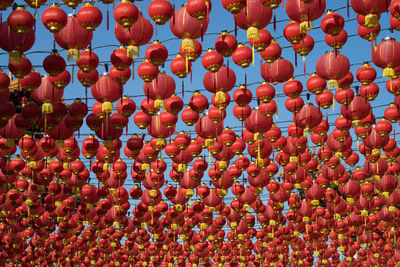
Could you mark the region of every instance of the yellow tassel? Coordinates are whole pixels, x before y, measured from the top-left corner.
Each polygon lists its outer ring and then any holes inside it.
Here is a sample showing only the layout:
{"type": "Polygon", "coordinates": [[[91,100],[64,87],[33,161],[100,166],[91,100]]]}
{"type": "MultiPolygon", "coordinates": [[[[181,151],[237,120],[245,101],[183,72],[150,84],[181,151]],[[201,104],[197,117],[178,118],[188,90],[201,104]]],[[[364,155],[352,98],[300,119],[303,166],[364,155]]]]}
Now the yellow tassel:
{"type": "Polygon", "coordinates": [[[218,91],[215,95],[215,101],[218,103],[224,102],[226,101],[226,97],[224,92],[220,91],[218,91]]]}
{"type": "Polygon", "coordinates": [[[335,90],[339,88],[339,84],[337,80],[329,80],[327,85],[328,89],[335,90]]]}
{"type": "Polygon", "coordinates": [[[379,20],[377,15],[375,14],[369,14],[365,16],[365,26],[368,28],[372,28],[378,25],[379,24],[379,20]]]}
{"type": "Polygon", "coordinates": [[[255,58],[254,45],[252,47],[252,66],[254,67],[255,58]]]}
{"type": "Polygon", "coordinates": [[[248,29],[247,30],[247,37],[248,41],[252,40],[252,42],[258,41],[260,37],[259,33],[259,29],[255,27],[254,28],[253,26],[248,29]]]}
{"type": "Polygon", "coordinates": [[[189,73],[189,60],[187,55],[185,56],[186,68],[186,73],[189,73]]]}
{"type": "Polygon", "coordinates": [[[359,148],[359,140],[357,135],[357,151],[359,148]]]}
{"type": "Polygon", "coordinates": [[[335,100],[334,97],[332,103],[333,101],[333,109],[332,107],[334,113],[335,111],[335,100]]]}
{"type": "Polygon", "coordinates": [[[309,28],[309,23],[308,21],[304,21],[300,23],[300,32],[303,33],[307,33],[309,28]]]}
{"type": "Polygon", "coordinates": [[[21,53],[20,52],[16,50],[11,50],[13,51],[9,52],[9,62],[15,62],[15,60],[16,60],[20,61],[21,55],[21,53]]]}
{"type": "Polygon", "coordinates": [[[75,48],[72,48],[67,50],[67,60],[70,61],[75,61],[79,60],[79,50],[75,48]]]}
{"type": "Polygon", "coordinates": [[[276,103],[276,120],[278,120],[278,103],[276,103]]]}
{"type": "Polygon", "coordinates": [[[133,59],[137,58],[138,56],[139,58],[139,47],[137,46],[129,45],[127,48],[127,56],[133,59]]]}
{"type": "Polygon", "coordinates": [[[107,101],[107,102],[102,103],[102,112],[105,113],[110,114],[112,112],[113,108],[113,106],[111,102],[107,101]]]}
{"type": "Polygon", "coordinates": [[[394,70],[393,68],[384,68],[383,71],[383,77],[391,78],[395,75],[394,70]]]}
{"type": "Polygon", "coordinates": [[[53,104],[51,103],[43,103],[42,106],[42,113],[47,114],[51,114],[53,111],[53,104]]]}
{"type": "Polygon", "coordinates": [[[163,107],[164,107],[164,100],[160,99],[156,99],[154,105],[155,108],[159,109],[163,107]]]}

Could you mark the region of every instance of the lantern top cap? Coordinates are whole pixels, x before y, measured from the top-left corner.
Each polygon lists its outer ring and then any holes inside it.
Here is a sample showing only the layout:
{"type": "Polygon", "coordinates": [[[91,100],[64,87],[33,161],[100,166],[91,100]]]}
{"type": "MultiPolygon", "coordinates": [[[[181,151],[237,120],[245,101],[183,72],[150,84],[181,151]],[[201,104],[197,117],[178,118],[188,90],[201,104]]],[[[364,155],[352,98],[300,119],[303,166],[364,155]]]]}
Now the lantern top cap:
{"type": "Polygon", "coordinates": [[[387,36],[384,38],[383,37],[383,41],[392,40],[396,41],[397,40],[393,37],[387,36]]]}

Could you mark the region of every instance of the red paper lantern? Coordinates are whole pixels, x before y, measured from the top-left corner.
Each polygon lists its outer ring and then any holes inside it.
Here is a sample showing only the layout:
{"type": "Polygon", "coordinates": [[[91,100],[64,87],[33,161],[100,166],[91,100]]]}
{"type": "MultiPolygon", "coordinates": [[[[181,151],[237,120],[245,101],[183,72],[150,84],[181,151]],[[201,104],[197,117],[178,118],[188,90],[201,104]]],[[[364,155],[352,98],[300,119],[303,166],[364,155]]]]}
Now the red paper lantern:
{"type": "Polygon", "coordinates": [[[303,33],[308,31],[312,26],[312,22],[322,16],[326,8],[326,0],[316,1],[309,2],[311,1],[293,0],[288,0],[285,7],[286,12],[290,19],[300,23],[300,28],[303,33]]]}
{"type": "Polygon", "coordinates": [[[77,60],[79,56],[79,51],[87,47],[91,41],[93,36],[92,32],[88,31],[78,24],[77,18],[73,15],[69,15],[67,25],[58,32],[54,34],[54,38],[58,45],[63,48],[67,50],[67,58],[70,60],[77,60]]]}
{"type": "Polygon", "coordinates": [[[52,5],[43,11],[41,18],[43,24],[50,32],[55,33],[59,32],[62,28],[66,26],[68,19],[68,17],[64,10],[61,8],[56,4],[52,4],[52,5]]]}
{"type": "Polygon", "coordinates": [[[56,76],[58,75],[65,70],[66,66],[66,63],[64,59],[55,51],[54,50],[51,54],[46,57],[43,61],[43,67],[47,73],[51,76],[56,76]]]}
{"type": "Polygon", "coordinates": [[[218,53],[225,57],[230,57],[236,49],[238,44],[236,38],[232,35],[225,31],[223,31],[220,36],[216,39],[215,44],[215,48],[218,53]]]}
{"type": "Polygon", "coordinates": [[[253,60],[253,56],[251,48],[248,47],[242,44],[239,44],[235,51],[232,55],[232,60],[233,58],[234,63],[243,68],[247,68],[253,60]]]}
{"type": "Polygon", "coordinates": [[[77,20],[80,26],[81,26],[88,31],[93,31],[101,24],[102,20],[102,14],[100,10],[92,3],[87,2],[89,3],[85,3],[83,7],[81,7],[77,13],[77,20]]]}
{"type": "Polygon", "coordinates": [[[173,15],[174,11],[173,7],[169,1],[165,0],[155,0],[150,3],[148,7],[148,13],[151,18],[156,24],[161,25],[165,24],[173,15]]]}
{"type": "Polygon", "coordinates": [[[302,40],[303,40],[307,33],[301,32],[300,27],[300,23],[299,23],[295,21],[290,21],[284,28],[284,29],[283,33],[286,39],[287,40],[292,44],[297,44],[302,40]]]}
{"type": "Polygon", "coordinates": [[[222,0],[221,2],[223,7],[228,11],[233,14],[237,14],[245,7],[246,3],[246,1],[244,0],[222,0]]]}
{"type": "Polygon", "coordinates": [[[293,66],[291,62],[283,58],[279,58],[279,59],[271,63],[265,62],[261,67],[261,75],[266,82],[279,83],[285,82],[287,81],[293,76],[294,70],[293,66]]]}
{"type": "Polygon", "coordinates": [[[332,11],[328,11],[325,16],[322,20],[321,23],[321,27],[322,31],[329,35],[336,36],[341,32],[344,27],[344,18],[339,14],[332,11]]]}
{"type": "Polygon", "coordinates": [[[80,58],[76,61],[77,65],[83,72],[88,73],[89,73],[98,67],[99,63],[99,59],[96,53],[89,48],[80,52],[79,57],[80,58]]]}
{"type": "Polygon", "coordinates": [[[159,72],[159,68],[156,66],[155,66],[147,60],[144,60],[138,67],[137,72],[140,78],[145,82],[150,82],[156,78],[159,72]]]}
{"type": "Polygon", "coordinates": [[[190,16],[199,20],[202,20],[207,18],[210,11],[211,11],[212,7],[212,2],[209,0],[204,1],[202,0],[188,0],[186,4],[186,10],[190,16]]]}
{"type": "Polygon", "coordinates": [[[9,15],[7,19],[7,22],[11,29],[18,34],[23,35],[27,33],[31,30],[35,23],[35,21],[32,15],[22,6],[17,6],[9,15]]]}
{"type": "Polygon", "coordinates": [[[209,49],[202,57],[202,64],[204,68],[211,72],[216,72],[220,69],[223,64],[224,60],[222,55],[216,51],[212,49],[209,49]]]}
{"type": "Polygon", "coordinates": [[[383,76],[391,78],[394,76],[394,68],[400,65],[400,43],[396,42],[395,38],[386,38],[374,48],[372,52],[372,59],[375,65],[383,69],[383,76]]]}
{"type": "Polygon", "coordinates": [[[328,80],[328,88],[339,88],[338,80],[342,79],[349,71],[350,65],[348,58],[346,56],[334,51],[330,51],[321,56],[318,60],[316,64],[316,70],[319,76],[327,80],[328,80]]]}
{"type": "Polygon", "coordinates": [[[138,19],[139,15],[139,11],[135,4],[128,0],[123,0],[113,9],[113,14],[115,21],[123,27],[127,29],[129,29],[138,19]]]}

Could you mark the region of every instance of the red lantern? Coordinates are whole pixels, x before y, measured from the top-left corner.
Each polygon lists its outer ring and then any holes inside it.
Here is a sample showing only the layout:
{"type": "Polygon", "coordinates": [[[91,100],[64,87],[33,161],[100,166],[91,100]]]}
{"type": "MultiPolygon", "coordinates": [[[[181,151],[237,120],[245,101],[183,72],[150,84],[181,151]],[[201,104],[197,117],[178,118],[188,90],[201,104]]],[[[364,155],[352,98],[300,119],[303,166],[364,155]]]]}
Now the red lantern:
{"type": "Polygon", "coordinates": [[[301,82],[293,78],[291,78],[284,84],[283,89],[283,91],[287,97],[296,98],[301,94],[303,90],[303,86],[301,82]]]}
{"type": "Polygon", "coordinates": [[[306,85],[308,90],[309,91],[314,94],[321,94],[326,88],[326,80],[322,78],[315,73],[313,73],[309,78],[306,85]]]}
{"type": "Polygon", "coordinates": [[[183,55],[178,54],[177,55],[171,62],[170,66],[172,73],[180,78],[185,78],[191,71],[191,69],[192,63],[182,56],[183,55]]]}
{"type": "Polygon", "coordinates": [[[379,88],[377,84],[373,82],[369,83],[371,84],[366,85],[362,85],[360,88],[360,95],[365,98],[369,101],[373,101],[378,95],[379,93],[379,88]]]}
{"type": "Polygon", "coordinates": [[[77,65],[83,72],[88,73],[97,68],[99,64],[99,59],[96,53],[90,49],[89,48],[80,52],[79,57],[80,58],[76,61],[77,65]]]}
{"type": "Polygon", "coordinates": [[[101,24],[102,20],[102,15],[101,11],[92,3],[88,2],[86,3],[85,3],[83,7],[81,7],[77,13],[77,20],[80,26],[81,26],[88,31],[93,31],[101,24]]]}
{"type": "Polygon", "coordinates": [[[199,119],[199,114],[195,111],[194,111],[189,107],[185,109],[184,109],[181,114],[182,121],[187,125],[190,126],[194,125],[199,119]]]}
{"type": "Polygon", "coordinates": [[[236,49],[238,44],[236,38],[232,35],[225,31],[223,31],[220,36],[216,39],[215,44],[215,48],[218,53],[225,57],[230,57],[236,49]]]}
{"type": "Polygon", "coordinates": [[[274,87],[266,82],[264,82],[256,88],[256,95],[258,99],[265,103],[267,103],[271,101],[275,96],[275,91],[274,87]]]}
{"type": "Polygon", "coordinates": [[[264,29],[260,29],[259,32],[259,37],[257,38],[250,38],[249,41],[250,46],[258,51],[262,51],[266,49],[270,44],[272,40],[271,34],[266,30],[264,29]]]}
{"type": "Polygon", "coordinates": [[[128,29],[138,20],[139,12],[139,11],[135,4],[134,4],[128,0],[123,0],[113,9],[113,14],[115,21],[123,27],[127,29],[128,29]]]}
{"type": "Polygon", "coordinates": [[[339,14],[332,11],[328,11],[323,19],[322,18],[321,24],[321,28],[325,33],[333,36],[337,36],[341,32],[344,27],[344,18],[339,14]]]}
{"type": "MultiPolygon", "coordinates": [[[[23,91],[32,92],[37,88],[40,86],[42,78],[41,77],[38,71],[31,71],[30,73],[25,76],[23,77],[25,78],[20,79],[20,84],[21,88],[23,91]]],[[[9,79],[7,75],[8,82],[9,84],[9,79]]],[[[8,85],[7,88],[8,90],[8,85]]]]}
{"type": "Polygon", "coordinates": [[[236,76],[233,70],[224,66],[222,66],[219,70],[219,71],[214,73],[210,72],[207,72],[204,76],[203,81],[204,87],[205,87],[207,91],[214,93],[221,91],[226,92],[230,92],[228,91],[232,90],[235,85],[236,81],[236,76]]]}
{"type": "Polygon", "coordinates": [[[55,51],[54,50],[51,54],[46,57],[43,61],[43,67],[47,73],[49,73],[50,76],[56,76],[63,72],[64,71],[66,67],[66,63],[64,59],[55,51]]]}
{"type": "Polygon", "coordinates": [[[296,124],[297,125],[302,128],[307,129],[312,129],[320,124],[322,120],[322,113],[320,109],[316,107],[312,104],[305,104],[298,113],[295,114],[295,118],[294,120],[296,124]]]}
{"type": "Polygon", "coordinates": [[[253,56],[251,48],[248,47],[243,45],[244,44],[239,44],[237,48],[233,54],[232,53],[232,58],[234,62],[234,63],[243,68],[247,68],[253,60],[253,56]]]}
{"type": "Polygon", "coordinates": [[[260,38],[259,29],[266,27],[269,23],[272,17],[272,13],[271,9],[263,5],[259,0],[253,1],[247,1],[246,10],[242,9],[239,13],[234,15],[235,20],[238,26],[242,29],[247,30],[247,40],[255,39],[256,40],[260,38]]]}
{"type": "Polygon", "coordinates": [[[271,63],[267,63],[269,62],[264,63],[261,67],[261,74],[264,80],[268,82],[282,83],[287,81],[293,76],[294,70],[292,63],[285,59],[281,58],[271,63]]]}
{"type": "Polygon", "coordinates": [[[115,66],[112,66],[109,73],[109,78],[110,76],[111,80],[121,85],[123,85],[129,80],[131,76],[131,72],[130,68],[126,68],[122,70],[118,70],[115,66]]]}
{"type": "Polygon", "coordinates": [[[148,7],[148,13],[151,18],[156,24],[161,25],[165,24],[173,15],[174,11],[173,7],[169,1],[167,0],[155,0],[150,3],[148,7]]]}
{"type": "Polygon", "coordinates": [[[334,49],[341,49],[346,42],[347,42],[348,36],[347,32],[344,30],[342,30],[338,35],[334,36],[327,34],[325,36],[325,43],[334,49]]]}
{"type": "Polygon", "coordinates": [[[58,32],[54,34],[54,38],[58,45],[63,48],[67,50],[67,58],[70,60],[77,60],[79,56],[79,50],[86,48],[92,40],[93,34],[92,32],[88,31],[78,24],[77,18],[73,15],[69,15],[67,25],[58,32]]]}
{"type": "Polygon", "coordinates": [[[24,55],[20,55],[20,57],[14,58],[10,58],[10,60],[8,64],[8,67],[10,71],[14,76],[18,78],[22,78],[31,72],[32,68],[32,65],[29,59],[24,55]]]}
{"type": "Polygon", "coordinates": [[[310,2],[311,1],[295,0],[288,0],[285,7],[286,8],[286,12],[290,19],[300,23],[300,31],[304,33],[308,31],[308,30],[312,28],[312,22],[322,16],[326,8],[326,4],[325,0],[318,1],[314,1],[310,2]]]}
{"type": "Polygon", "coordinates": [[[9,15],[7,19],[7,22],[11,29],[18,34],[23,35],[27,33],[31,30],[35,23],[35,21],[32,15],[22,6],[17,6],[9,15]]]}
{"type": "Polygon", "coordinates": [[[15,33],[14,31],[10,31],[10,27],[7,22],[3,22],[0,29],[1,39],[0,47],[7,52],[11,52],[9,56],[15,57],[19,57],[19,54],[28,50],[32,47],[35,41],[35,32],[31,28],[27,33],[23,35],[15,33]],[[16,54],[18,55],[13,55],[16,54]]]}
{"type": "Polygon", "coordinates": [[[58,89],[63,89],[69,84],[71,80],[71,76],[68,70],[64,69],[65,70],[58,75],[54,77],[50,76],[49,77],[50,82],[58,89]]]}
{"type": "Polygon", "coordinates": [[[207,18],[209,13],[210,12],[212,8],[212,4],[210,0],[204,0],[206,1],[200,0],[188,0],[186,4],[186,10],[190,16],[199,20],[202,20],[207,18]]]}
{"type": "Polygon", "coordinates": [[[116,49],[111,53],[110,58],[112,64],[119,70],[124,70],[130,67],[130,65],[132,65],[133,60],[132,58],[128,56],[128,52],[126,48],[122,46],[120,46],[120,47],[116,49]]]}
{"type": "Polygon", "coordinates": [[[89,87],[95,84],[97,81],[99,77],[99,74],[97,70],[95,69],[88,73],[83,72],[81,69],[79,69],[77,75],[77,77],[80,83],[85,87],[89,87]]]}
{"type": "Polygon", "coordinates": [[[364,85],[367,85],[374,81],[376,79],[377,73],[375,69],[369,64],[367,63],[365,63],[357,70],[356,75],[357,80],[361,82],[363,86],[364,85]]]}
{"type": "Polygon", "coordinates": [[[392,38],[386,38],[374,48],[372,52],[372,59],[375,65],[383,69],[383,76],[391,78],[395,76],[394,68],[400,65],[400,43],[396,42],[396,40],[392,38]]]}
{"type": "Polygon", "coordinates": [[[157,76],[159,72],[159,68],[156,66],[155,66],[147,60],[144,60],[138,67],[137,72],[140,78],[145,82],[150,82],[154,80],[157,76]]]}
{"type": "Polygon", "coordinates": [[[223,7],[228,11],[233,14],[237,14],[245,7],[246,3],[246,1],[244,0],[222,0],[221,2],[223,7]]]}
{"type": "Polygon", "coordinates": [[[319,76],[327,80],[328,80],[328,88],[339,88],[338,80],[342,79],[349,71],[350,65],[348,58],[346,56],[334,51],[330,51],[321,56],[318,60],[316,64],[316,70],[319,76]]]}
{"type": "Polygon", "coordinates": [[[307,33],[301,32],[300,27],[300,23],[294,21],[290,21],[285,27],[283,32],[286,39],[287,40],[292,44],[296,44],[300,43],[301,40],[303,40],[307,33]]]}
{"type": "Polygon", "coordinates": [[[129,56],[133,58],[138,56],[139,52],[139,46],[146,44],[150,41],[153,35],[153,27],[150,21],[141,14],[139,14],[137,21],[131,26],[129,32],[123,27],[120,24],[116,23],[114,31],[115,35],[119,42],[128,47],[129,56]]]}
{"type": "Polygon", "coordinates": [[[224,60],[223,61],[223,56],[219,53],[212,49],[209,49],[202,57],[202,64],[204,68],[211,72],[216,72],[220,69],[223,64],[224,60]]]}
{"type": "Polygon", "coordinates": [[[66,26],[68,19],[68,17],[64,10],[61,8],[56,4],[52,4],[52,5],[43,11],[41,18],[43,24],[50,32],[55,33],[59,32],[62,28],[66,26]]]}
{"type": "Polygon", "coordinates": [[[155,66],[162,66],[168,57],[168,51],[166,47],[158,41],[154,41],[151,45],[147,47],[145,54],[147,60],[155,66]]]}
{"type": "Polygon", "coordinates": [[[172,33],[177,37],[182,39],[184,38],[197,39],[205,34],[208,26],[206,19],[200,20],[194,18],[190,16],[185,7],[181,7],[175,11],[174,16],[172,20],[170,20],[170,28],[172,33]]]}

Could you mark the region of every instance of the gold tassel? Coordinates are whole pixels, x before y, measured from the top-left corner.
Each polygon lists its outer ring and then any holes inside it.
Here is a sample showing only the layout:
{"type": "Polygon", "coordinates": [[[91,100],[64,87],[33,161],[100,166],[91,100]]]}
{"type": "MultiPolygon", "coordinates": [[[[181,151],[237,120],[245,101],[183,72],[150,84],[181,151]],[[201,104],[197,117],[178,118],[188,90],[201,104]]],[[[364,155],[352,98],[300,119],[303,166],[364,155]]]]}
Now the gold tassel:
{"type": "Polygon", "coordinates": [[[220,91],[218,91],[215,95],[215,100],[217,103],[224,102],[226,101],[226,97],[224,92],[220,91]]]}
{"type": "Polygon", "coordinates": [[[391,78],[395,75],[394,70],[393,68],[384,68],[383,71],[383,77],[391,78]]]}
{"type": "Polygon", "coordinates": [[[333,108],[333,112],[335,112],[335,100],[333,96],[333,102],[332,100],[333,104],[332,102],[333,105],[332,110],[333,108]]]}
{"type": "Polygon", "coordinates": [[[253,26],[247,29],[247,37],[248,41],[252,40],[252,42],[258,41],[260,37],[259,33],[259,29],[253,26]]]}
{"type": "Polygon", "coordinates": [[[139,57],[139,48],[138,46],[130,45],[127,48],[127,56],[133,59],[134,59],[138,57],[139,57]]]}
{"type": "Polygon", "coordinates": [[[189,72],[189,60],[187,55],[185,55],[186,70],[187,75],[189,72]]]}
{"type": "Polygon", "coordinates": [[[276,120],[278,120],[278,104],[276,101],[276,120]]]}
{"type": "Polygon", "coordinates": [[[369,14],[365,16],[365,26],[368,28],[372,28],[378,25],[379,24],[379,20],[377,15],[375,14],[369,14]]]}
{"type": "Polygon", "coordinates": [[[333,90],[335,90],[339,88],[339,84],[337,80],[332,80],[334,79],[330,80],[329,80],[327,85],[328,89],[333,90]]]}
{"type": "Polygon", "coordinates": [[[79,60],[79,50],[75,48],[71,48],[67,50],[67,60],[70,61],[75,61],[79,60]]]}
{"type": "Polygon", "coordinates": [[[252,47],[252,65],[254,68],[255,56],[255,50],[254,52],[255,48],[254,50],[254,44],[252,47]]]}

